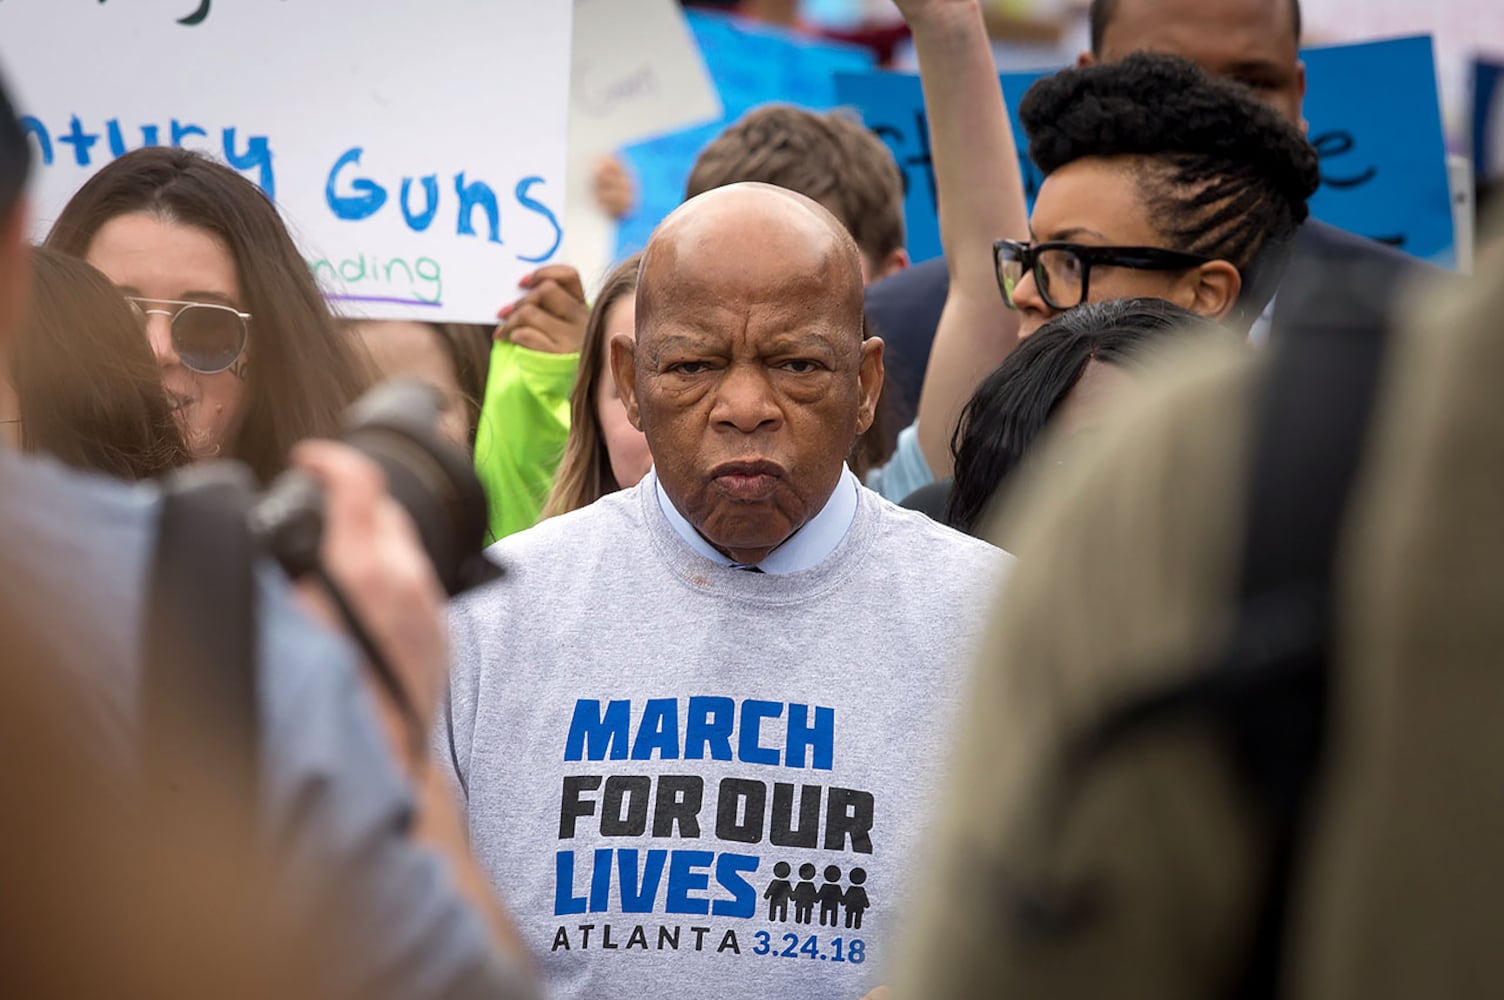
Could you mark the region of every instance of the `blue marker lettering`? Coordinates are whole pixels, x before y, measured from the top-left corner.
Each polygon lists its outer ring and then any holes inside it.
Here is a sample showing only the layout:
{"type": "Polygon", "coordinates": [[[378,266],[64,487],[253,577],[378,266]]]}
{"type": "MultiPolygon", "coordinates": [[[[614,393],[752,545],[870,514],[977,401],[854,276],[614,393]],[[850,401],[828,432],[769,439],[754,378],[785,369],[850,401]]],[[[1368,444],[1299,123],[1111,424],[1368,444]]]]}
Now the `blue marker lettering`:
{"type": "Polygon", "coordinates": [[[412,178],[403,178],[400,198],[405,221],[414,232],[424,232],[432,223],[438,210],[439,192],[436,175],[428,175],[421,179],[426,198],[426,209],[421,213],[415,215],[410,208],[410,193],[412,185],[412,178]]]}
{"type": "Polygon", "coordinates": [[[457,234],[462,235],[477,235],[473,225],[473,212],[478,206],[485,211],[489,229],[488,240],[498,244],[502,243],[500,235],[500,211],[494,191],[486,183],[478,181],[467,184],[462,171],[455,178],[455,188],[460,201],[457,234]]]}
{"type": "Polygon", "coordinates": [[[337,218],[350,221],[359,221],[370,217],[380,209],[387,199],[387,192],[377,183],[364,179],[352,181],[350,187],[359,194],[341,195],[336,191],[340,173],[346,166],[359,165],[363,149],[358,146],[346,151],[336,162],[330,173],[326,189],[326,200],[332,212],[337,218]]]}
{"type": "Polygon", "coordinates": [[[196,135],[207,138],[208,133],[201,127],[191,124],[184,125],[174,118],[171,123],[171,145],[181,148],[183,144],[183,140],[190,136],[196,135]]]}
{"type": "Polygon", "coordinates": [[[237,150],[236,129],[227,127],[223,132],[223,149],[226,161],[233,167],[243,171],[256,170],[258,174],[257,184],[269,198],[275,201],[276,189],[273,167],[273,157],[266,136],[249,136],[245,152],[237,150]]]}
{"type": "Polygon", "coordinates": [[[54,153],[50,134],[44,124],[37,118],[30,116],[23,116],[19,119],[23,129],[36,139],[43,166],[53,165],[54,153]]]}
{"type": "Polygon", "coordinates": [[[74,146],[76,164],[81,167],[88,167],[91,162],[90,149],[99,139],[99,135],[84,132],[79,116],[73,115],[71,120],[69,133],[58,137],[58,142],[64,143],[74,146]]]}
{"type": "MultiPolygon", "coordinates": [[[[122,128],[118,119],[111,119],[106,124],[107,141],[113,156],[117,158],[123,156],[129,151],[126,146],[122,128]]],[[[155,125],[141,125],[141,130],[143,139],[142,146],[154,146],[159,144],[160,129],[155,125]]]]}
{"type": "Polygon", "coordinates": [[[562,240],[562,229],[553,211],[541,202],[531,197],[530,192],[534,185],[543,181],[542,177],[533,176],[522,179],[517,185],[515,191],[516,199],[522,206],[539,214],[548,220],[554,231],[553,241],[546,251],[536,256],[517,255],[519,260],[530,263],[538,263],[548,260],[558,249],[562,240]]]}

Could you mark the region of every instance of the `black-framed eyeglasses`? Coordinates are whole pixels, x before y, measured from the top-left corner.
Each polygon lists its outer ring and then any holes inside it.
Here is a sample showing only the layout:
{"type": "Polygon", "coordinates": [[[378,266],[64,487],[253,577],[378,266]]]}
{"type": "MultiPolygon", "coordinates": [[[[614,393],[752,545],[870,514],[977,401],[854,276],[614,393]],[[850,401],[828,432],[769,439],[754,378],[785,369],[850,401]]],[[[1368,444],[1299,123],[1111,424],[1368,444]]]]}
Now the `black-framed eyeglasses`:
{"type": "Polygon", "coordinates": [[[216,374],[230,368],[242,354],[248,341],[248,325],[252,315],[222,304],[125,296],[143,323],[148,316],[159,315],[169,317],[173,349],[185,367],[200,374],[216,374]],[[155,306],[170,306],[175,308],[163,309],[155,306]]]}
{"type": "Polygon", "coordinates": [[[1040,297],[1052,309],[1063,312],[1087,300],[1091,268],[1096,265],[1145,270],[1168,271],[1189,269],[1211,262],[1211,257],[1153,247],[1096,246],[1064,242],[1033,243],[1003,239],[994,243],[993,250],[996,278],[1006,306],[1017,309],[1014,293],[1025,274],[1032,274],[1040,297]]]}

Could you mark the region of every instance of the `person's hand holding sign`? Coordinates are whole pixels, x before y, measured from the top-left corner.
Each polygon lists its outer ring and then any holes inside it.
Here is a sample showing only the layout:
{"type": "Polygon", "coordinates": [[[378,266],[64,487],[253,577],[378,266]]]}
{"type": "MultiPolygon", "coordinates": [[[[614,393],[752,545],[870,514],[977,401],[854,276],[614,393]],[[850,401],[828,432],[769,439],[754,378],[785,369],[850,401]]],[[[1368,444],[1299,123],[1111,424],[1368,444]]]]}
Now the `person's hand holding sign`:
{"type": "Polygon", "coordinates": [[[543,267],[524,278],[519,286],[527,290],[522,298],[499,311],[498,318],[502,321],[495,333],[495,339],[509,342],[521,347],[545,353],[559,354],[579,352],[582,344],[589,311],[579,271],[567,265],[552,264],[543,267]]]}

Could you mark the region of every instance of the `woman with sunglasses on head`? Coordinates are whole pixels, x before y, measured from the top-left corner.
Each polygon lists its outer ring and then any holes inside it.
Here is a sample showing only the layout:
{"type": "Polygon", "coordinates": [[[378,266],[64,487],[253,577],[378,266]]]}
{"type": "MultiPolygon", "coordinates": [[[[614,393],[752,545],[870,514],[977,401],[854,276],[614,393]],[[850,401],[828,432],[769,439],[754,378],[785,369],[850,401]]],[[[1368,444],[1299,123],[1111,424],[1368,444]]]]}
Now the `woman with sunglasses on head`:
{"type": "Polygon", "coordinates": [[[367,386],[367,373],[353,345],[345,338],[273,204],[253,183],[221,164],[184,150],[150,146],[125,155],[100,170],[68,202],[47,238],[47,246],[85,259],[111,279],[141,314],[167,390],[194,458],[230,457],[242,460],[265,482],[284,468],[290,447],[301,438],[334,435],[344,408],[367,386]]]}

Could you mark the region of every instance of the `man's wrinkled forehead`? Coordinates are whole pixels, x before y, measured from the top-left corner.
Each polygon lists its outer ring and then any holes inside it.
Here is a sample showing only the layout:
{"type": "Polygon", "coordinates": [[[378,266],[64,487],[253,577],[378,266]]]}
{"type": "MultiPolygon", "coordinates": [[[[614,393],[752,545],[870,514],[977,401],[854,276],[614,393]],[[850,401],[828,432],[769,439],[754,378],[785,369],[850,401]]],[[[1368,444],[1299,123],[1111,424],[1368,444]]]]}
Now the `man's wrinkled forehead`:
{"type": "Polygon", "coordinates": [[[860,258],[847,232],[812,201],[761,185],[747,185],[743,191],[722,188],[690,201],[661,225],[645,251],[638,291],[638,325],[642,332],[654,326],[654,313],[691,311],[796,310],[826,312],[833,325],[860,328],[861,293],[860,258]]]}
{"type": "Polygon", "coordinates": [[[1225,72],[1240,54],[1293,54],[1298,47],[1300,28],[1297,0],[1107,0],[1098,57],[1114,60],[1132,51],[1158,51],[1186,56],[1212,72],[1225,72]]]}

